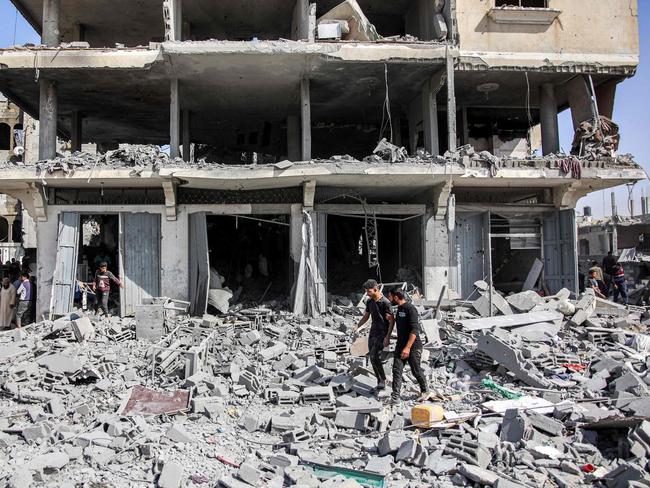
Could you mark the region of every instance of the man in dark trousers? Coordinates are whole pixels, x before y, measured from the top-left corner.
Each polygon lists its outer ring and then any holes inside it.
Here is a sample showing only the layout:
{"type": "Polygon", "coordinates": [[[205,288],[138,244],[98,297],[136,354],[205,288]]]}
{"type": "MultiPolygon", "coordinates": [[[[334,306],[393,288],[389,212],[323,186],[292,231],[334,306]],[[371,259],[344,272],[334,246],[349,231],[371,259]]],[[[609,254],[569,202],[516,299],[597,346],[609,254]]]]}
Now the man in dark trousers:
{"type": "Polygon", "coordinates": [[[426,399],[429,395],[427,389],[427,384],[421,369],[422,350],[423,346],[419,335],[419,315],[415,306],[407,301],[404,293],[400,290],[391,290],[389,294],[389,299],[393,304],[398,306],[395,319],[397,330],[397,341],[393,361],[393,381],[391,401],[395,403],[399,402],[402,387],[404,366],[408,362],[412,373],[419,385],[421,393],[420,399],[426,399]]]}
{"type": "Polygon", "coordinates": [[[381,351],[389,345],[392,332],[394,325],[394,318],[391,308],[391,304],[387,298],[382,295],[378,283],[374,280],[367,280],[363,286],[368,297],[365,313],[356,327],[355,332],[368,321],[369,318],[372,318],[371,326],[368,340],[369,354],[370,361],[378,382],[377,390],[385,389],[386,376],[380,356],[381,351]]]}
{"type": "Polygon", "coordinates": [[[94,286],[94,290],[96,294],[95,313],[98,314],[100,307],[104,314],[104,315],[108,316],[108,303],[110,291],[110,282],[112,281],[122,288],[124,287],[121,281],[114,276],[111,272],[107,270],[107,262],[101,262],[98,269],[95,274],[94,286]]]}

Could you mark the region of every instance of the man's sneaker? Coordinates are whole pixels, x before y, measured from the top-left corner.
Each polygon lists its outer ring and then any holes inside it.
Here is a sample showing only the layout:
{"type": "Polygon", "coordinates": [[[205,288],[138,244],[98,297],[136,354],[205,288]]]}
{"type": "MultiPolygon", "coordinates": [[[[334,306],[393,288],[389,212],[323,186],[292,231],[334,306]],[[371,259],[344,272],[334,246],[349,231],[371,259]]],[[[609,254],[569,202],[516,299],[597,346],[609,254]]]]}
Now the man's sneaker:
{"type": "Polygon", "coordinates": [[[379,381],[376,388],[378,390],[382,390],[386,388],[386,385],[385,381],[379,381]]]}

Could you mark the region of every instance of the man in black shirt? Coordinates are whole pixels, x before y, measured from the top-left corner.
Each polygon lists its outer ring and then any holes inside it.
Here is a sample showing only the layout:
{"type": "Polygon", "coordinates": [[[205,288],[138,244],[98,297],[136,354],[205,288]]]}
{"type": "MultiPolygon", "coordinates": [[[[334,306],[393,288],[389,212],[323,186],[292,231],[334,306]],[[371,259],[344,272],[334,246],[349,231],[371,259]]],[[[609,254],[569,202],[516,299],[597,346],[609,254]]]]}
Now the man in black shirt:
{"type": "Polygon", "coordinates": [[[391,401],[399,402],[403,378],[403,372],[406,361],[410,366],[411,370],[419,385],[423,398],[427,397],[427,384],[421,369],[422,345],[419,335],[419,318],[417,310],[414,305],[406,301],[404,293],[400,290],[391,290],[389,294],[389,298],[393,304],[398,305],[395,321],[397,325],[397,342],[394,355],[393,366],[393,384],[391,401]]]}
{"type": "Polygon", "coordinates": [[[391,303],[384,297],[379,289],[378,283],[374,280],[368,280],[363,286],[369,298],[366,304],[366,310],[362,318],[357,325],[356,331],[372,317],[371,327],[368,340],[369,354],[370,361],[378,382],[377,390],[385,388],[386,376],[380,356],[381,351],[389,345],[392,332],[394,325],[394,319],[391,308],[391,303]]]}

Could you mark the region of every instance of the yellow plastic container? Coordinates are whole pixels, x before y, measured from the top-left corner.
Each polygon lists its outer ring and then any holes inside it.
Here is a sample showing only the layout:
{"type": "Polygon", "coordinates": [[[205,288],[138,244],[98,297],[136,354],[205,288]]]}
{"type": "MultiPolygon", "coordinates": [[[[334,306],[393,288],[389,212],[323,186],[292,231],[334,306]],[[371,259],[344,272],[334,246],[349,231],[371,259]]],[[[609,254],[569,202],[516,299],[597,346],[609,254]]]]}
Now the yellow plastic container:
{"type": "Polygon", "coordinates": [[[411,411],[411,420],[412,424],[418,427],[428,427],[437,422],[444,420],[444,410],[442,406],[438,405],[415,405],[411,411]]]}

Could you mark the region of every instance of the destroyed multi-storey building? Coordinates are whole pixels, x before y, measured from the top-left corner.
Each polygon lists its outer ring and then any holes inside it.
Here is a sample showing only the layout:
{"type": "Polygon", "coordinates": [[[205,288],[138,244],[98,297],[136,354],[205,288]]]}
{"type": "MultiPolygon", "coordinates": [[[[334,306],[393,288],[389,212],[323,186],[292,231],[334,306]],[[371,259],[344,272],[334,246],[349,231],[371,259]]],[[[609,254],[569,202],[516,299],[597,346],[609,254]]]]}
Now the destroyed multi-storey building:
{"type": "Polygon", "coordinates": [[[63,314],[71,308],[74,281],[99,253],[109,254],[114,272],[123,278],[121,313],[130,314],[145,296],[167,296],[192,302],[192,313],[204,313],[209,289],[249,282],[249,297],[291,296],[294,312],[324,311],[328,296],[354,293],[367,276],[384,282],[409,281],[419,285],[427,298],[435,300],[444,286],[465,298],[483,278],[505,293],[536,285],[550,292],[577,288],[576,200],[590,192],[644,179],[647,175],[631,158],[617,156],[618,128],[612,120],[617,85],[635,73],[639,57],[636,1],[515,0],[361,0],[204,2],[200,0],[116,0],[91,5],[73,0],[12,0],[42,37],[42,44],[0,50],[0,90],[40,122],[39,164],[4,166],[0,190],[18,199],[37,222],[38,313],[63,314]],[[576,137],[572,148],[561,149],[557,113],[570,108],[576,137]],[[103,155],[78,154],[57,161],[57,137],[70,139],[73,151],[90,141],[103,155]],[[169,146],[169,156],[157,150],[133,145],[169,146]]]}

